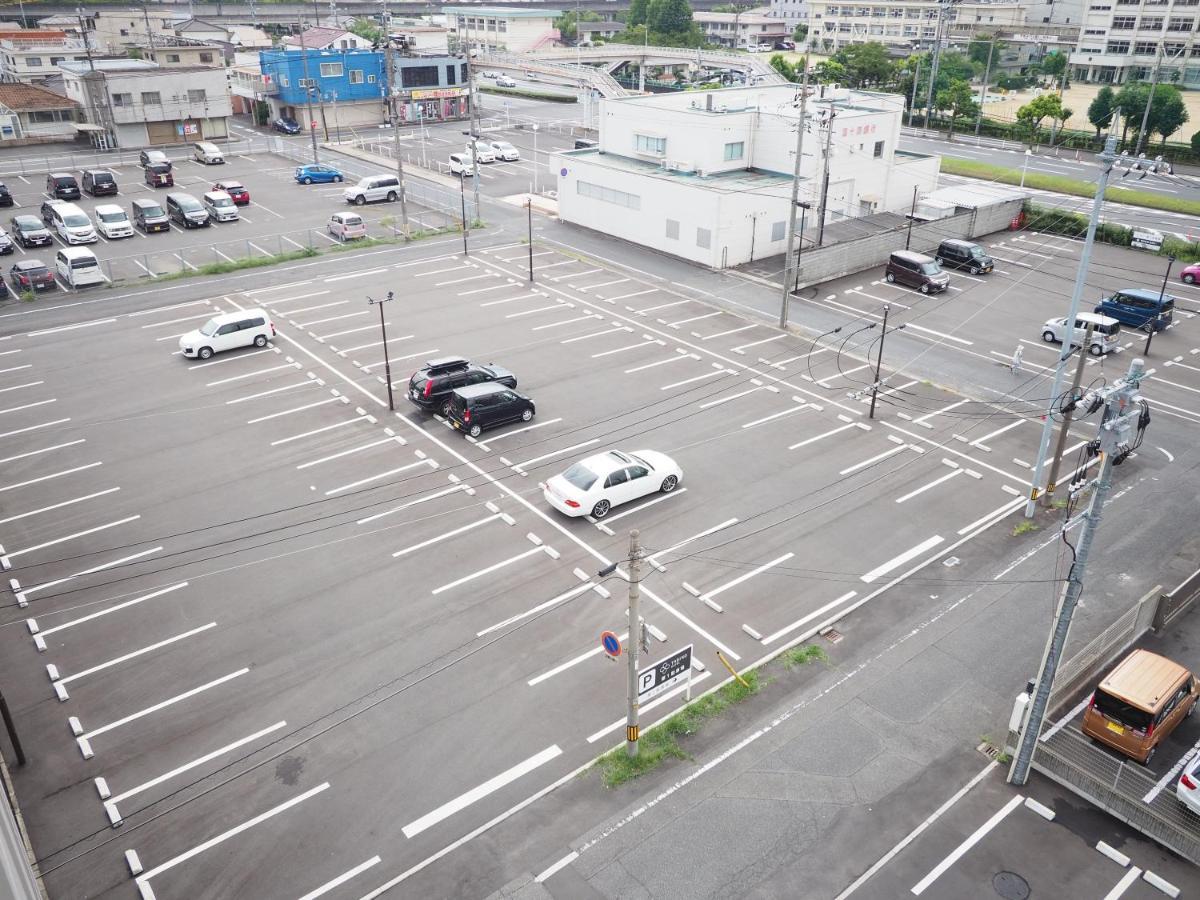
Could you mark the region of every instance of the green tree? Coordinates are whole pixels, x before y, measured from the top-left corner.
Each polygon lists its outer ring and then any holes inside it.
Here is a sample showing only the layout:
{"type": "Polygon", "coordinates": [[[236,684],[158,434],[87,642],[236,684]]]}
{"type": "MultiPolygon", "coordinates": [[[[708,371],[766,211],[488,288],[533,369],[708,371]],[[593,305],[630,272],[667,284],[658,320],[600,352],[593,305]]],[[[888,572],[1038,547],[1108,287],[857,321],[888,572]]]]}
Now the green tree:
{"type": "Polygon", "coordinates": [[[802,72],[798,74],[797,68],[785,59],[782,54],[774,54],[769,58],[769,63],[775,70],[790,82],[799,82],[802,72]]]}
{"type": "Polygon", "coordinates": [[[1063,109],[1060,98],[1057,94],[1046,93],[1038,96],[1017,110],[1016,117],[1018,123],[1026,133],[1029,138],[1031,145],[1037,143],[1042,122],[1047,118],[1060,121],[1063,117],[1063,109]]]}
{"type": "Polygon", "coordinates": [[[995,39],[993,34],[980,33],[968,44],[968,58],[974,63],[985,68],[989,57],[989,49],[991,50],[993,66],[999,58],[999,54],[1008,46],[1003,40],[995,39]]]}
{"type": "Polygon", "coordinates": [[[973,116],[978,112],[978,106],[975,101],[971,87],[965,80],[955,80],[947,88],[938,92],[935,98],[935,105],[938,111],[950,111],[950,127],[947,140],[952,140],[955,126],[957,120],[964,117],[973,116]]]}
{"type": "Polygon", "coordinates": [[[841,64],[845,71],[845,81],[849,86],[859,88],[882,84],[891,82],[895,71],[895,65],[890,58],[884,45],[875,41],[862,44],[853,44],[843,47],[834,55],[833,60],[841,64]]]}
{"type": "Polygon", "coordinates": [[[1200,131],[1196,131],[1191,137],[1190,140],[1191,148],[1194,153],[1200,154],[1200,131]]]}
{"type": "Polygon", "coordinates": [[[1068,59],[1066,54],[1056,51],[1052,51],[1044,56],[1040,64],[1040,69],[1043,74],[1054,76],[1056,87],[1061,87],[1067,70],[1068,59]]]}
{"type": "Polygon", "coordinates": [[[693,21],[691,5],[687,0],[650,0],[648,15],[649,24],[652,32],[673,36],[687,35],[692,29],[693,21]]]}
{"type": "Polygon", "coordinates": [[[354,20],[349,29],[350,32],[366,40],[376,43],[382,44],[386,38],[383,28],[370,19],[364,18],[359,18],[354,20]]]}
{"type": "Polygon", "coordinates": [[[602,20],[600,15],[589,10],[582,10],[577,14],[575,10],[570,10],[554,20],[554,27],[559,29],[561,40],[575,42],[578,38],[577,22],[593,22],[602,20]]]}
{"type": "MultiPolygon", "coordinates": [[[[977,75],[976,64],[965,54],[957,51],[943,52],[939,57],[938,76],[936,87],[939,90],[948,87],[951,82],[958,80],[969,81],[977,75]]],[[[982,65],[978,69],[982,71],[982,65]]]]}
{"type": "Polygon", "coordinates": [[[649,0],[631,0],[630,7],[625,20],[627,26],[634,26],[646,24],[647,19],[649,0]]]}
{"type": "Polygon", "coordinates": [[[833,59],[826,59],[817,64],[814,71],[815,80],[820,83],[846,83],[847,75],[845,67],[839,62],[833,59]]]}
{"type": "Polygon", "coordinates": [[[1086,114],[1089,121],[1096,130],[1096,137],[1099,138],[1102,128],[1109,124],[1115,105],[1116,94],[1111,87],[1106,85],[1102,87],[1089,106],[1086,114]]]}
{"type": "Polygon", "coordinates": [[[800,44],[806,40],[809,32],[809,26],[805,23],[800,23],[795,26],[792,37],[797,44],[800,44]]]}

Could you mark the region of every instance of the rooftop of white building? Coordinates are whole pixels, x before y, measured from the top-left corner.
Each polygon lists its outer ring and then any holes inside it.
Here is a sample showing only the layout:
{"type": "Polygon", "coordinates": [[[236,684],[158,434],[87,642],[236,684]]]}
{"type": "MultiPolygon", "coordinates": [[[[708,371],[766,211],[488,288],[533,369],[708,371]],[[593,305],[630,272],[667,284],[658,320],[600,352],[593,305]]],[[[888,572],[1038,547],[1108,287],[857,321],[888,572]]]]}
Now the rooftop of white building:
{"type": "MultiPolygon", "coordinates": [[[[701,92],[684,92],[610,98],[607,103],[623,104],[711,116],[717,116],[748,112],[755,112],[789,118],[799,118],[800,90],[799,85],[783,84],[746,87],[733,87],[701,92]]],[[[848,89],[831,86],[812,86],[810,90],[807,116],[817,115],[817,110],[827,109],[832,105],[838,118],[859,113],[866,115],[892,111],[902,111],[904,100],[900,95],[848,89]]]]}

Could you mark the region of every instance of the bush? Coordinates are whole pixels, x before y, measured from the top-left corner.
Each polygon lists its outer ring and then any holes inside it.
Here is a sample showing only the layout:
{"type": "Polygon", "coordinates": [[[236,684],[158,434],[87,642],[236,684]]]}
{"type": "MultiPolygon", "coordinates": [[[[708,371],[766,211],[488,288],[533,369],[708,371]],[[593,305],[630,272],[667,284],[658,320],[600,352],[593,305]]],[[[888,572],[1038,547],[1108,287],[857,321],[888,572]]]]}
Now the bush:
{"type": "MultiPolygon", "coordinates": [[[[1088,220],[1086,216],[1045,207],[1027,201],[1024,208],[1027,228],[1032,231],[1050,234],[1057,234],[1075,238],[1083,238],[1086,234],[1088,220]]],[[[1171,255],[1183,262],[1200,261],[1200,244],[1171,236],[1165,236],[1159,255],[1164,256],[1171,255]]],[[[1131,246],[1132,230],[1125,226],[1110,224],[1099,224],[1095,239],[1100,242],[1120,246],[1131,246]]]]}
{"type": "Polygon", "coordinates": [[[507,96],[528,98],[552,102],[577,103],[577,96],[546,92],[541,92],[503,88],[492,85],[481,85],[477,88],[480,92],[507,96]]]}
{"type": "Polygon", "coordinates": [[[1197,154],[1200,154],[1200,131],[1197,131],[1191,136],[1190,143],[1192,151],[1197,154]]]}

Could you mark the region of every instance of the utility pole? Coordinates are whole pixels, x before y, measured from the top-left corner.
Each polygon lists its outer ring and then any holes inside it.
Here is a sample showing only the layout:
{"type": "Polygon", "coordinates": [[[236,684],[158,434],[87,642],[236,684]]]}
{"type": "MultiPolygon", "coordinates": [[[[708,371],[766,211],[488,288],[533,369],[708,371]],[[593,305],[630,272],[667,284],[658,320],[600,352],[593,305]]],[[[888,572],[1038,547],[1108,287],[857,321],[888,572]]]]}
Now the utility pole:
{"type": "Polygon", "coordinates": [[[476,90],[474,69],[469,43],[466,55],[468,82],[469,116],[470,130],[470,149],[473,162],[473,183],[474,217],[478,216],[480,212],[480,178],[479,163],[477,153],[477,139],[479,132],[478,107],[478,94],[476,90]]]}
{"type": "Polygon", "coordinates": [[[641,549],[638,529],[632,529],[630,533],[628,616],[628,629],[627,650],[628,664],[627,755],[632,758],[638,756],[639,720],[638,681],[638,652],[640,644],[642,628],[639,609],[641,570],[641,549]]]}
{"type": "MultiPolygon", "coordinates": [[[[1155,317],[1147,321],[1146,325],[1148,333],[1146,342],[1143,352],[1143,356],[1148,356],[1155,330],[1155,326],[1158,322],[1160,313],[1156,313],[1155,317]]],[[[1160,290],[1160,294],[1158,302],[1159,308],[1161,310],[1171,269],[1177,258],[1173,255],[1168,256],[1168,264],[1160,290]]]]}
{"type": "Polygon", "coordinates": [[[1052,496],[1056,486],[1066,441],[1073,418],[1075,409],[1080,399],[1079,391],[1087,357],[1085,348],[1089,347],[1095,324],[1089,320],[1085,333],[1085,338],[1079,353],[1079,358],[1071,388],[1069,401],[1064,405],[1063,415],[1047,480],[1047,486],[1043,501],[1047,502],[1052,496]]]}
{"type": "Polygon", "coordinates": [[[401,228],[406,242],[410,240],[410,229],[407,210],[406,187],[403,168],[400,131],[400,119],[396,105],[396,93],[394,81],[396,72],[393,62],[393,53],[390,24],[390,12],[386,0],[384,1],[383,20],[385,35],[385,66],[387,70],[384,81],[386,94],[385,99],[385,110],[392,123],[401,215],[401,228]]]}
{"type": "Polygon", "coordinates": [[[818,231],[817,246],[822,247],[827,207],[827,199],[830,174],[829,174],[833,125],[835,115],[833,102],[831,99],[826,125],[827,131],[824,151],[822,185],[818,216],[818,231]]]}
{"type": "Polygon", "coordinates": [[[154,34],[148,13],[148,7],[144,5],[143,10],[144,19],[147,30],[147,34],[151,52],[153,54],[155,53],[156,49],[154,34]]]}
{"type": "Polygon", "coordinates": [[[931,57],[930,77],[925,112],[923,120],[926,131],[929,127],[929,119],[932,108],[936,80],[938,72],[943,25],[947,9],[953,0],[939,0],[937,24],[935,28],[935,39],[931,57]]]}
{"type": "Polygon", "coordinates": [[[920,57],[917,56],[909,107],[908,122],[908,126],[912,128],[912,120],[915,110],[915,101],[919,83],[920,71],[920,57]]]}
{"type": "Polygon", "coordinates": [[[795,272],[793,293],[798,292],[799,287],[800,269],[800,265],[805,227],[806,214],[811,208],[811,203],[805,202],[798,202],[801,209],[800,220],[800,228],[796,250],[795,267],[795,272]]]}
{"type": "Polygon", "coordinates": [[[975,128],[975,136],[979,138],[982,117],[982,113],[989,83],[990,83],[990,73],[995,41],[994,36],[989,43],[989,48],[984,80],[980,92],[979,106],[975,128]]]}
{"type": "Polygon", "coordinates": [[[387,388],[389,410],[394,411],[394,404],[393,389],[388,350],[387,346],[386,325],[384,315],[384,303],[394,299],[394,294],[389,290],[383,299],[377,300],[368,297],[368,305],[378,305],[380,316],[381,332],[385,362],[385,377],[387,388]]]}
{"type": "MultiPolygon", "coordinates": [[[[1083,249],[1077,272],[1066,320],[1070,324],[1076,320],[1086,283],[1091,254],[1108,181],[1116,156],[1115,152],[1120,112],[1119,108],[1114,111],[1104,148],[1099,157],[1102,167],[1090,216],[1083,249]]],[[[1061,354],[1054,373],[1035,466],[1032,474],[1030,495],[1023,514],[1030,519],[1034,514],[1040,492],[1040,484],[1049,446],[1053,424],[1054,405],[1060,393],[1066,364],[1072,352],[1071,340],[1063,341],[1061,354]]]]}
{"type": "Polygon", "coordinates": [[[887,331],[887,324],[890,307],[890,305],[885,303],[883,309],[882,331],[880,337],[880,346],[878,352],[876,361],[874,382],[872,386],[872,393],[869,414],[869,418],[873,420],[876,407],[877,394],[880,383],[881,366],[885,340],[887,331]]]}
{"type": "Polygon", "coordinates": [[[1103,513],[1105,501],[1111,487],[1113,466],[1128,454],[1133,431],[1139,424],[1144,411],[1136,395],[1144,373],[1144,360],[1136,357],[1131,363],[1127,375],[1103,393],[1105,408],[1097,442],[1101,462],[1087,510],[1083,515],[1083,523],[1056,616],[1043,656],[1027,720],[1021,732],[1018,750],[1008,775],[1008,783],[1021,785],[1026,783],[1046,712],[1055,675],[1062,656],[1072,618],[1081,594],[1090,550],[1103,513]]]}
{"type": "Polygon", "coordinates": [[[915,214],[915,207],[918,197],[918,191],[919,185],[914,184],[913,197],[907,229],[906,238],[905,250],[910,249],[912,231],[915,214]]]}
{"type": "Polygon", "coordinates": [[[465,182],[460,172],[460,198],[462,222],[461,228],[463,239],[463,248],[464,256],[469,256],[468,241],[469,231],[466,214],[465,197],[465,182]]]}
{"type": "Polygon", "coordinates": [[[1137,143],[1132,155],[1137,156],[1143,149],[1145,142],[1146,130],[1153,100],[1159,76],[1163,50],[1161,42],[1157,52],[1149,92],[1139,130],[1137,143]]]}
{"type": "Polygon", "coordinates": [[[299,30],[299,38],[305,85],[305,95],[307,114],[306,128],[310,133],[314,164],[319,164],[318,142],[314,124],[312,101],[312,82],[310,77],[307,54],[305,43],[304,28],[299,10],[296,17],[299,30]]]}
{"type": "Polygon", "coordinates": [[[799,193],[804,135],[806,128],[806,108],[808,81],[809,75],[806,57],[804,63],[805,68],[802,79],[791,199],[787,229],[787,244],[785,259],[794,270],[794,274],[785,270],[783,282],[779,328],[786,328],[787,324],[790,298],[789,284],[799,281],[798,257],[793,263],[793,248],[795,235],[796,211],[799,201],[799,193]]]}
{"type": "Polygon", "coordinates": [[[527,201],[528,244],[528,262],[529,282],[534,282],[533,246],[532,239],[532,196],[528,196],[527,201]]]}

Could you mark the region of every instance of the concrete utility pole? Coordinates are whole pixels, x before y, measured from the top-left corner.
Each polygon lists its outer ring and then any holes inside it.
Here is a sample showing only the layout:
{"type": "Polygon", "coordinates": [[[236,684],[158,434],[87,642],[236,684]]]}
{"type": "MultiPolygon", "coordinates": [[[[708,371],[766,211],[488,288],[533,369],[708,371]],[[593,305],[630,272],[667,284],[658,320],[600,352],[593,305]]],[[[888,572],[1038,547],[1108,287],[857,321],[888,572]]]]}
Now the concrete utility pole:
{"type": "MultiPolygon", "coordinates": [[[[1076,320],[1086,283],[1091,254],[1108,181],[1116,156],[1115,152],[1120,112],[1119,108],[1114,111],[1104,149],[1099,157],[1102,168],[1095,195],[1080,261],[1077,268],[1076,277],[1067,315],[1067,322],[1072,323],[1076,320]]],[[[1031,518],[1036,510],[1042,476],[1051,437],[1056,402],[1060,394],[1066,363],[1072,353],[1071,340],[1063,341],[1061,354],[1054,373],[1034,470],[1032,475],[1030,496],[1025,507],[1025,518],[1031,518]]],[[[1046,503],[1051,499],[1047,490],[1046,503]]]]}
{"type": "Polygon", "coordinates": [[[1143,113],[1136,146],[1133,152],[1135,156],[1142,152],[1145,142],[1146,130],[1159,76],[1163,50],[1161,42],[1158,48],[1147,100],[1143,113]]]}
{"type": "Polygon", "coordinates": [[[394,411],[393,385],[391,376],[390,363],[387,345],[386,326],[384,315],[384,304],[394,299],[393,291],[388,291],[385,297],[379,300],[368,297],[368,305],[378,305],[380,314],[381,335],[383,344],[383,350],[385,365],[385,377],[387,388],[389,410],[394,411]]]}
{"type": "Polygon", "coordinates": [[[824,152],[822,184],[818,215],[818,229],[817,246],[821,247],[823,243],[827,205],[827,199],[830,174],[829,174],[833,125],[835,114],[833,103],[830,99],[829,110],[826,125],[827,130],[824,152]]]}
{"type": "Polygon", "coordinates": [[[983,83],[980,92],[979,106],[975,128],[975,136],[979,138],[983,110],[987,92],[990,81],[990,74],[994,47],[996,40],[994,37],[989,43],[989,48],[983,83]]]}
{"type": "Polygon", "coordinates": [[[385,1],[383,14],[385,35],[385,65],[387,70],[385,74],[385,109],[392,123],[401,215],[401,230],[406,241],[410,240],[410,229],[407,210],[406,187],[403,168],[400,134],[400,119],[396,106],[395,75],[396,71],[393,62],[392,43],[390,35],[390,12],[385,1]]]}
{"type": "Polygon", "coordinates": [[[154,53],[156,49],[154,34],[148,13],[148,7],[143,6],[143,10],[144,18],[147,30],[147,35],[151,52],[154,53]]]}
{"type": "Polygon", "coordinates": [[[1065,446],[1075,409],[1079,400],[1079,390],[1088,354],[1086,350],[1090,343],[1094,330],[1094,323],[1089,321],[1085,333],[1085,338],[1079,353],[1079,357],[1070,393],[1070,400],[1066,403],[1048,476],[1045,498],[1050,498],[1056,488],[1058,475],[1065,446]]]}
{"type": "Polygon", "coordinates": [[[1144,360],[1135,357],[1126,376],[1102,394],[1105,406],[1104,417],[1099,429],[1100,470],[1096,478],[1075,551],[1075,555],[1040,666],[1027,720],[1022,730],[1018,750],[1008,774],[1009,783],[1021,785],[1026,783],[1046,712],[1055,675],[1062,656],[1072,618],[1081,594],[1090,550],[1103,513],[1105,501],[1111,487],[1113,466],[1124,458],[1132,444],[1143,410],[1137,396],[1140,381],[1144,374],[1144,360]]]}
{"type": "Polygon", "coordinates": [[[915,101],[919,82],[920,72],[920,58],[917,56],[913,83],[909,107],[908,120],[908,126],[912,128],[912,120],[915,110],[915,101]]]}
{"type": "Polygon", "coordinates": [[[788,318],[791,284],[799,280],[798,260],[793,259],[793,249],[795,236],[796,210],[799,200],[799,193],[804,135],[806,128],[806,108],[809,73],[806,57],[801,89],[792,189],[787,231],[786,265],[790,267],[784,274],[779,324],[780,328],[786,328],[788,318]],[[793,278],[791,269],[795,270],[793,278]]]}
{"type": "Polygon", "coordinates": [[[944,20],[947,11],[950,5],[955,0],[939,0],[937,21],[935,29],[935,39],[931,57],[930,78],[924,117],[924,126],[927,131],[934,98],[935,84],[938,72],[944,20]]]}
{"type": "Polygon", "coordinates": [[[638,756],[639,722],[638,681],[638,652],[640,645],[642,629],[639,610],[642,550],[640,544],[640,532],[636,529],[630,531],[628,618],[629,626],[627,643],[628,671],[628,681],[627,742],[626,748],[628,757],[638,756]]]}
{"type": "Polygon", "coordinates": [[[319,155],[316,131],[313,125],[315,121],[313,117],[312,96],[312,83],[310,77],[307,54],[307,49],[305,45],[304,28],[301,16],[298,11],[297,16],[297,22],[299,30],[299,38],[305,83],[304,87],[307,112],[307,119],[305,127],[310,133],[314,164],[319,164],[319,155]]]}
{"type": "Polygon", "coordinates": [[[874,382],[872,386],[872,391],[869,414],[869,418],[873,420],[876,407],[878,390],[880,383],[881,367],[885,341],[887,330],[887,322],[890,309],[890,305],[886,303],[883,306],[883,312],[882,329],[880,337],[880,345],[876,361],[874,382]]]}
{"type": "Polygon", "coordinates": [[[479,163],[477,153],[477,139],[479,131],[478,108],[477,104],[478,94],[476,90],[474,69],[469,42],[466,57],[468,84],[469,118],[470,128],[470,147],[473,163],[473,185],[474,217],[478,217],[480,213],[480,178],[479,163]]]}

